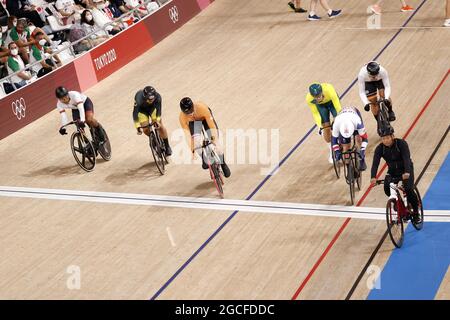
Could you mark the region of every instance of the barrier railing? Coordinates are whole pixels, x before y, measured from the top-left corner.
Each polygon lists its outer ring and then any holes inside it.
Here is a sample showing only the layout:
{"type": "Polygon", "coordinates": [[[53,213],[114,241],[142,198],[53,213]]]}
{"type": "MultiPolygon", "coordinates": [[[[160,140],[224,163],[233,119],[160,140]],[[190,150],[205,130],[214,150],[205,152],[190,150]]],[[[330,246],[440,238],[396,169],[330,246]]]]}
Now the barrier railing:
{"type": "MultiPolygon", "coordinates": [[[[62,45],[62,48],[58,48],[58,49],[42,59],[26,65],[24,68],[9,75],[1,79],[0,80],[0,84],[2,87],[4,82],[8,82],[14,87],[14,91],[5,94],[0,100],[10,94],[39,80],[39,78],[32,80],[22,87],[17,88],[15,84],[11,79],[13,77],[21,73],[30,69],[34,66],[40,64],[50,58],[52,58],[56,55],[67,50],[71,51],[73,57],[74,58],[67,62],[70,62],[77,58],[77,54],[75,54],[74,46],[86,40],[90,42],[93,36],[103,31],[109,39],[126,30],[126,27],[112,37],[107,30],[110,26],[115,26],[119,23],[123,25],[125,20],[133,17],[138,18],[135,13],[142,12],[139,7],[145,6],[147,13],[144,17],[140,17],[139,19],[143,19],[156,12],[172,2],[171,0],[164,2],[160,0],[155,0],[158,4],[158,9],[150,12],[147,7],[149,3],[155,1],[145,0],[140,6],[136,7],[107,23],[96,30],[73,42],[62,45]]],[[[83,52],[84,53],[92,50],[96,47],[92,45],[90,49],[83,52]]],[[[56,67],[52,72],[56,71],[56,67]]]]}

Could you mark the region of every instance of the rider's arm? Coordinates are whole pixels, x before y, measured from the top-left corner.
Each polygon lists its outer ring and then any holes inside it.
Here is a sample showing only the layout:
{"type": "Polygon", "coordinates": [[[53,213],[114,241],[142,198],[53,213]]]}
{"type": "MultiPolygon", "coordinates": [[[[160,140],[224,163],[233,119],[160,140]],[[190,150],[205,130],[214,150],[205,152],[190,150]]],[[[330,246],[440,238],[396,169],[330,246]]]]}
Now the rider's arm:
{"type": "Polygon", "coordinates": [[[365,80],[364,73],[363,75],[361,71],[359,75],[358,74],[358,79],[359,95],[364,105],[366,105],[370,103],[370,102],[367,97],[365,91],[365,80]]]}
{"type": "Polygon", "coordinates": [[[80,119],[81,122],[85,122],[86,121],[85,116],[85,114],[84,105],[82,101],[81,101],[77,103],[76,103],[78,111],[79,111],[80,119]]]}
{"type": "Polygon", "coordinates": [[[338,145],[338,138],[340,133],[339,130],[339,123],[338,125],[339,120],[337,119],[335,119],[335,121],[333,125],[332,132],[331,141],[333,148],[334,151],[339,148],[338,145]]]}
{"type": "Polygon", "coordinates": [[[412,165],[410,155],[410,151],[407,143],[405,140],[399,139],[398,141],[398,145],[400,150],[404,165],[405,171],[405,173],[407,173],[411,174],[412,172],[412,165]]]}
{"type": "Polygon", "coordinates": [[[329,94],[334,107],[337,113],[339,113],[341,110],[342,109],[339,98],[336,91],[332,85],[329,85],[329,89],[327,90],[329,94]]]}
{"type": "Polygon", "coordinates": [[[179,120],[181,126],[185,134],[186,138],[186,139],[190,141],[190,144],[191,152],[194,152],[194,143],[193,138],[190,133],[189,127],[188,120],[186,120],[186,116],[182,113],[180,113],[179,120]]]}
{"type": "Polygon", "coordinates": [[[85,122],[85,113],[83,99],[80,93],[75,91],[72,91],[70,92],[71,96],[71,100],[75,101],[75,105],[76,105],[79,112],[81,122],[85,122]]]}
{"type": "Polygon", "coordinates": [[[215,122],[212,114],[209,108],[204,104],[200,102],[197,105],[196,111],[197,113],[200,118],[204,118],[207,123],[209,128],[211,131],[212,139],[217,139],[218,137],[218,129],[215,122]]]}
{"type": "Polygon", "coordinates": [[[140,127],[140,123],[138,118],[139,108],[136,101],[134,103],[133,111],[132,115],[134,123],[136,129],[140,127]]]}
{"type": "Polygon", "coordinates": [[[322,120],[319,112],[317,106],[313,103],[312,102],[313,98],[308,93],[306,100],[307,104],[311,111],[315,122],[318,127],[321,128],[322,124],[322,120]]]}
{"type": "Polygon", "coordinates": [[[378,169],[382,154],[382,148],[383,148],[382,144],[379,144],[375,150],[372,164],[371,173],[371,178],[376,178],[377,173],[378,169]]]}
{"type": "Polygon", "coordinates": [[[383,84],[385,88],[384,92],[385,94],[385,99],[389,99],[391,94],[391,87],[388,73],[386,69],[382,68],[380,70],[380,75],[383,82],[383,84]]]}
{"type": "Polygon", "coordinates": [[[155,103],[156,114],[156,118],[151,120],[155,121],[160,122],[161,118],[162,108],[162,99],[160,96],[158,100],[157,98],[154,103],[155,103]]]}
{"type": "Polygon", "coordinates": [[[66,125],[69,121],[66,113],[65,110],[60,103],[59,101],[57,104],[57,109],[59,112],[61,116],[61,126],[62,126],[66,125]]]}
{"type": "Polygon", "coordinates": [[[362,148],[366,148],[368,144],[368,135],[364,126],[361,120],[361,123],[358,123],[358,125],[356,127],[358,131],[358,133],[362,140],[362,144],[361,146],[362,148]]]}

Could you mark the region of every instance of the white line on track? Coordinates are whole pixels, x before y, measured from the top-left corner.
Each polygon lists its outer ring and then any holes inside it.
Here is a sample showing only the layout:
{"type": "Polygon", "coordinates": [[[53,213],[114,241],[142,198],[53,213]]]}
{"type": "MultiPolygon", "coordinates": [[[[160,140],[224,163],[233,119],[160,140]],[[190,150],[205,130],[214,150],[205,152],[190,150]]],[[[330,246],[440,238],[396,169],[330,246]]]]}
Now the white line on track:
{"type": "MultiPolygon", "coordinates": [[[[384,220],[385,218],[385,208],[379,208],[346,206],[311,204],[280,202],[224,199],[202,198],[156,195],[84,191],[57,189],[35,188],[0,186],[0,196],[5,197],[31,198],[53,200],[91,202],[116,204],[139,205],[169,207],[197,209],[212,210],[220,210],[280,214],[287,214],[311,216],[316,216],[384,220]]],[[[426,221],[450,222],[450,210],[425,210],[426,221]]]]}
{"type": "Polygon", "coordinates": [[[392,30],[407,29],[411,29],[415,30],[420,29],[449,29],[448,27],[440,26],[412,26],[408,27],[381,27],[377,28],[375,27],[371,28],[363,27],[348,27],[343,29],[346,30],[361,30],[365,31],[384,30],[392,30]]]}

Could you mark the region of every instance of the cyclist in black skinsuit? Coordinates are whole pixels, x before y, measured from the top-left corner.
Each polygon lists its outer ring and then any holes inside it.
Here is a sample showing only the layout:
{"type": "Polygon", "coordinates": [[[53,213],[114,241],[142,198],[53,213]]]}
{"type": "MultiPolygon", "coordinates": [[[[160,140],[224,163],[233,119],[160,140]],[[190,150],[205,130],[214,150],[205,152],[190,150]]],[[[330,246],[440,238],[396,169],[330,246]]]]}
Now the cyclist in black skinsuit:
{"type": "Polygon", "coordinates": [[[407,143],[405,140],[394,137],[394,129],[390,126],[382,129],[381,132],[382,142],[377,146],[375,150],[371,171],[371,183],[373,186],[376,182],[376,176],[381,158],[382,158],[386,161],[388,168],[388,172],[384,180],[384,190],[386,195],[390,197],[390,183],[394,180],[403,180],[408,201],[413,208],[414,213],[413,218],[416,219],[420,219],[418,212],[418,200],[416,195],[414,192],[414,172],[413,163],[410,157],[410,151],[407,143]]]}
{"type": "MultiPolygon", "coordinates": [[[[168,139],[168,133],[161,120],[162,100],[161,96],[152,86],[147,86],[142,90],[138,91],[135,96],[135,101],[133,111],[133,118],[138,135],[142,134],[142,129],[139,127],[144,127],[148,125],[150,120],[157,125],[154,127],[159,130],[160,135],[165,145],[165,152],[166,156],[170,156],[172,152],[168,139]]],[[[143,129],[144,134],[148,136],[150,135],[150,129],[147,127],[143,129]]]]}

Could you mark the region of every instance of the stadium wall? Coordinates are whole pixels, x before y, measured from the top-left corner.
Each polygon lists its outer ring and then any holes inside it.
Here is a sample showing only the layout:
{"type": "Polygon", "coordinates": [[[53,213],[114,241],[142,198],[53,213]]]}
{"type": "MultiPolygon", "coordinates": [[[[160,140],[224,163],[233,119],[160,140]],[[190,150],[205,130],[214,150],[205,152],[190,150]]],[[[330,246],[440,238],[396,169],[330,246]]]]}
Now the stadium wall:
{"type": "Polygon", "coordinates": [[[55,108],[56,101],[54,95],[54,88],[59,85],[63,85],[73,90],[84,91],[101,81],[131,61],[150,49],[159,42],[179,28],[215,0],[172,0],[155,12],[109,40],[77,58],[73,61],[35,82],[4,97],[0,101],[0,140],[8,136],[41,117],[55,108]],[[128,50],[131,42],[134,46],[134,51],[128,50]]]}

